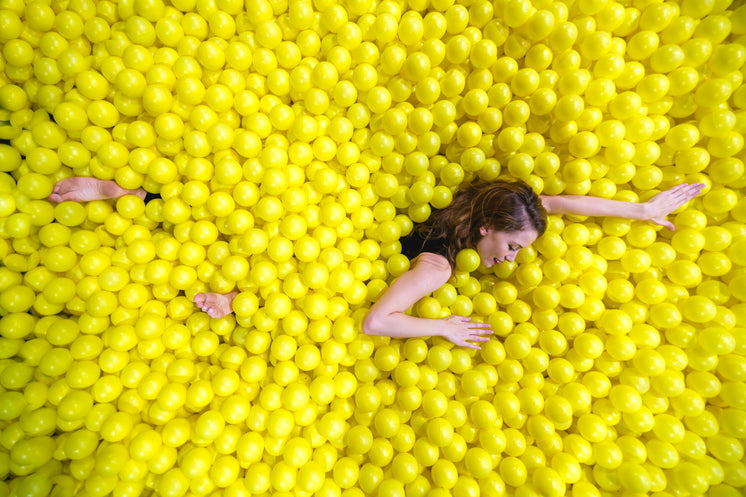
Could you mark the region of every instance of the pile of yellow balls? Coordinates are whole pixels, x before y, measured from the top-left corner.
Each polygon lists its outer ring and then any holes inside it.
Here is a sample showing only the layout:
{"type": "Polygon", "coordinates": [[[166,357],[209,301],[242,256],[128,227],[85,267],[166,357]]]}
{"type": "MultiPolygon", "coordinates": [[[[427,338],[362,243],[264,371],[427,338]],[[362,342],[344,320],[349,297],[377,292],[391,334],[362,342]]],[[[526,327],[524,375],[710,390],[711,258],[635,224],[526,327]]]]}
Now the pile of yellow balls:
{"type": "Polygon", "coordinates": [[[728,0],[118,0],[0,0],[0,497],[80,496],[517,497],[741,497],[746,490],[746,219],[744,148],[746,129],[746,5],[728,0]],[[361,319],[393,279],[410,268],[397,240],[470,181],[520,178],[542,194],[572,194],[640,201],[681,182],[704,182],[704,194],[672,215],[675,233],[639,221],[550,217],[548,231],[515,261],[487,271],[470,250],[460,253],[454,278],[411,311],[435,319],[455,314],[490,323],[496,335],[478,351],[454,346],[442,338],[404,340],[365,336],[361,319]],[[91,176],[162,194],[146,205],[132,194],[113,201],[49,203],[54,183],[69,176],[91,176]],[[214,320],[193,305],[193,294],[239,292],[232,315],[214,320]]]}

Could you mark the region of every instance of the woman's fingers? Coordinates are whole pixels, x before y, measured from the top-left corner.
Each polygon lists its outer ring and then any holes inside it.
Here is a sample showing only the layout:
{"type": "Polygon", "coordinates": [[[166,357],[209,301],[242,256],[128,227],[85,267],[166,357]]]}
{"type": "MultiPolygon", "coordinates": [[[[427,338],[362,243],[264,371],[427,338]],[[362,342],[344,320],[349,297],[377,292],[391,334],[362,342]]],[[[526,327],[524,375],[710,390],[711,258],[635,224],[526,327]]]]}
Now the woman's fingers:
{"type": "Polygon", "coordinates": [[[492,326],[488,323],[477,323],[481,326],[479,327],[489,328],[492,326]]]}
{"type": "Polygon", "coordinates": [[[649,200],[649,205],[652,209],[651,221],[657,224],[665,227],[673,231],[675,226],[665,219],[669,214],[682,206],[700,194],[705,185],[701,183],[693,183],[691,184],[682,184],[660,193],[649,200]]]}
{"type": "Polygon", "coordinates": [[[468,317],[451,315],[444,320],[458,325],[454,327],[448,332],[444,336],[456,345],[479,350],[480,347],[470,342],[479,341],[477,342],[488,341],[490,337],[484,335],[491,335],[493,332],[488,323],[478,322],[474,322],[468,317]]]}
{"type": "Polygon", "coordinates": [[[661,193],[666,193],[673,196],[696,196],[704,188],[704,184],[700,183],[693,183],[691,184],[681,184],[673,187],[666,191],[661,193]]]}
{"type": "Polygon", "coordinates": [[[447,318],[445,320],[459,322],[468,325],[466,329],[473,329],[490,328],[489,323],[485,323],[472,321],[470,317],[467,317],[454,315],[447,318]]]}
{"type": "Polygon", "coordinates": [[[701,183],[698,183],[694,184],[689,186],[691,187],[686,190],[687,197],[687,201],[692,199],[701,194],[702,191],[705,187],[705,185],[701,183]]]}
{"type": "Polygon", "coordinates": [[[672,200],[681,205],[685,203],[699,195],[704,187],[704,184],[698,183],[686,184],[679,185],[670,190],[672,200]]]}
{"type": "Polygon", "coordinates": [[[702,189],[705,185],[698,183],[693,184],[687,184],[683,185],[674,192],[674,199],[681,205],[682,205],[690,200],[700,194],[702,189]]]}
{"type": "MultiPolygon", "coordinates": [[[[481,347],[469,342],[485,342],[490,340],[490,337],[484,335],[490,335],[494,333],[491,329],[483,327],[473,328],[467,331],[468,335],[463,339],[463,345],[467,347],[479,350],[481,347]]],[[[476,324],[486,325],[486,323],[473,323],[476,324]]]]}
{"type": "Polygon", "coordinates": [[[668,230],[673,231],[675,230],[675,227],[673,223],[664,219],[657,224],[661,224],[659,225],[666,227],[668,230]]]}
{"type": "Polygon", "coordinates": [[[469,323],[467,331],[474,332],[482,334],[487,333],[492,333],[492,331],[489,324],[487,323],[473,322],[475,323],[469,323]]]}
{"type": "MultiPolygon", "coordinates": [[[[471,334],[468,336],[463,338],[459,344],[466,347],[478,350],[482,348],[475,344],[470,342],[485,342],[490,340],[490,337],[475,334],[471,334]]],[[[493,333],[490,330],[489,333],[493,333]]]]}

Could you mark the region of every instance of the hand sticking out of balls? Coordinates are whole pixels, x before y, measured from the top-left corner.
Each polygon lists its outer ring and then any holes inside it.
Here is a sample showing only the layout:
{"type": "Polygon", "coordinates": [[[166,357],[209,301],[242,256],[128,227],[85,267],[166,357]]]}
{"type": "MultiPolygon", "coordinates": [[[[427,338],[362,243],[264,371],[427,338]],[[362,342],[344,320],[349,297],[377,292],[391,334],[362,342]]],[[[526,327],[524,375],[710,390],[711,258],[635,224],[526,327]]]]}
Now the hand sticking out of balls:
{"type": "Polygon", "coordinates": [[[488,323],[472,322],[471,318],[453,315],[448,317],[443,320],[443,328],[441,335],[456,345],[479,350],[481,348],[469,341],[489,341],[489,335],[493,333],[488,323]]]}
{"type": "MultiPolygon", "coordinates": [[[[145,199],[146,193],[144,189],[129,190],[121,187],[113,181],[89,177],[70,177],[57,182],[47,200],[57,203],[67,201],[79,202],[117,198],[130,194],[145,199]]],[[[194,302],[201,310],[213,318],[221,318],[233,312],[232,303],[238,292],[233,292],[228,294],[210,293],[199,293],[194,296],[194,302]]]]}
{"type": "Polygon", "coordinates": [[[682,184],[660,193],[651,198],[644,204],[645,214],[645,219],[651,222],[665,227],[672,231],[675,229],[673,223],[667,220],[666,216],[700,194],[706,185],[699,183],[693,183],[691,184],[682,184]]]}

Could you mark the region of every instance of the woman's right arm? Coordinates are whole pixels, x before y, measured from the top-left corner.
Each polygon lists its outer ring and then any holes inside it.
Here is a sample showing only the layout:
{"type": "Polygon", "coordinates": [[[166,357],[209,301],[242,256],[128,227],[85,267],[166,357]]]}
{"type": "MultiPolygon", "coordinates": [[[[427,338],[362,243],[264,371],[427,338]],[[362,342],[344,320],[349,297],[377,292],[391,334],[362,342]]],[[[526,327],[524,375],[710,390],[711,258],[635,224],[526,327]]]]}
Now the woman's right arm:
{"type": "Polygon", "coordinates": [[[448,281],[452,272],[446,257],[430,253],[422,253],[415,261],[415,267],[398,277],[372,307],[363,322],[363,330],[366,334],[404,338],[408,337],[443,336],[455,344],[477,349],[478,347],[468,341],[488,341],[488,337],[480,336],[492,333],[488,324],[471,322],[469,318],[454,316],[444,319],[429,319],[410,316],[404,313],[420,299],[438,289],[448,281]]]}

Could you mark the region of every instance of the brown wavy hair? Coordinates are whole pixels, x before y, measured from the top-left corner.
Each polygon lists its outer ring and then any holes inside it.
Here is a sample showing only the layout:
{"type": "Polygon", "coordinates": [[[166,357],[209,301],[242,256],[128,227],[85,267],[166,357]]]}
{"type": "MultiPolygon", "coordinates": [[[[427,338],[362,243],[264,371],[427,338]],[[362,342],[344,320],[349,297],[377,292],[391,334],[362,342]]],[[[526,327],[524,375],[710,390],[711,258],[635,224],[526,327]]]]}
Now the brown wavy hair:
{"type": "Polygon", "coordinates": [[[467,248],[475,248],[481,237],[480,228],[483,227],[497,231],[514,232],[531,227],[541,236],[547,228],[547,214],[540,201],[539,197],[530,186],[523,182],[496,181],[488,183],[480,182],[469,185],[457,193],[449,206],[441,210],[434,211],[427,221],[417,227],[423,239],[436,240],[442,239],[447,247],[446,257],[454,267],[456,255],[461,250],[467,248]]]}

